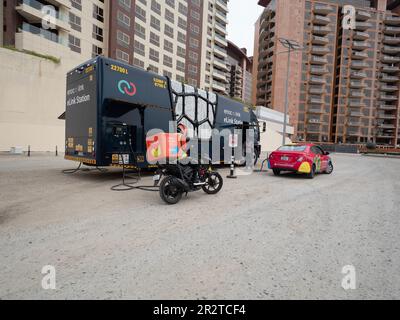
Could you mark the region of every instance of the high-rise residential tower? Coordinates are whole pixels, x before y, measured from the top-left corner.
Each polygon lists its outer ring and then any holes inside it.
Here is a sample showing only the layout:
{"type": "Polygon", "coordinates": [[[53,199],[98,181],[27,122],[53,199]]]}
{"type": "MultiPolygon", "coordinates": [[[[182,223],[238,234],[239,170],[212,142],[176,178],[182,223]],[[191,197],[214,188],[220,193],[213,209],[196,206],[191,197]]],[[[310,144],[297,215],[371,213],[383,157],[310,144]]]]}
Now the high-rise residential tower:
{"type": "Polygon", "coordinates": [[[226,35],[228,0],[120,0],[116,1],[104,0],[4,0],[0,6],[0,21],[2,21],[2,29],[0,35],[0,45],[11,46],[21,50],[27,50],[64,59],[68,57],[75,64],[99,55],[108,56],[130,64],[168,76],[176,80],[216,92],[225,93],[229,74],[227,63],[227,44],[226,35]],[[49,14],[54,16],[51,27],[44,22],[49,14]]]}
{"type": "Polygon", "coordinates": [[[400,31],[399,2],[383,0],[369,1],[365,0],[351,1],[355,9],[355,26],[349,29],[342,24],[346,14],[342,9],[350,2],[341,0],[319,1],[308,0],[294,1],[281,0],[279,1],[259,1],[266,8],[256,24],[255,58],[254,71],[257,75],[257,91],[253,96],[254,103],[283,111],[287,68],[287,54],[284,47],[279,43],[279,38],[285,38],[297,41],[303,46],[302,50],[292,53],[290,62],[289,111],[295,127],[294,140],[323,142],[360,144],[372,141],[382,145],[397,146],[400,141],[400,95],[400,31]]]}

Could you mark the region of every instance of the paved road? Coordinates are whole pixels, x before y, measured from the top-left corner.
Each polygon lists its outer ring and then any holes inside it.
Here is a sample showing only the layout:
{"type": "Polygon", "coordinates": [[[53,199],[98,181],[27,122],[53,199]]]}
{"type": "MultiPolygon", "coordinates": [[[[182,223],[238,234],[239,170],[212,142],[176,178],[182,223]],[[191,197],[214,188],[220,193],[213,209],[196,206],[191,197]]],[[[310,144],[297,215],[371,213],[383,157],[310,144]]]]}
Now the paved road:
{"type": "Polygon", "coordinates": [[[201,192],[191,195],[176,206],[165,206],[157,194],[138,191],[122,192],[110,192],[110,186],[119,182],[118,173],[99,174],[95,172],[65,176],[59,171],[72,165],[64,160],[49,157],[19,158],[0,156],[0,298],[79,299],[87,298],[107,299],[341,299],[400,298],[400,160],[346,155],[333,155],[337,170],[332,176],[320,175],[314,181],[291,175],[276,178],[270,173],[259,173],[234,180],[227,180],[223,190],[218,196],[208,196],[201,192]],[[46,291],[41,288],[41,268],[46,265],[53,265],[56,269],[57,291],[46,291]],[[356,269],[357,290],[345,291],[341,286],[344,265],[353,265],[356,269]]]}

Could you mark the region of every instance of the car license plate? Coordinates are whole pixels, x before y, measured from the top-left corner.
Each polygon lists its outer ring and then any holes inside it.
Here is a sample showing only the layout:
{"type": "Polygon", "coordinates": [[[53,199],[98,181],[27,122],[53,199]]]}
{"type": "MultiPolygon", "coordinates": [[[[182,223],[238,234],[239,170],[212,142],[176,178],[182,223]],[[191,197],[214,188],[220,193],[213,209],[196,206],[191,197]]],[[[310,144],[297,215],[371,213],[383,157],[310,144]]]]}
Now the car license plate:
{"type": "Polygon", "coordinates": [[[161,177],[160,175],[154,175],[153,177],[153,181],[159,181],[161,177]]]}
{"type": "Polygon", "coordinates": [[[280,158],[282,159],[280,160],[284,161],[288,161],[289,159],[289,157],[284,156],[280,158]]]}

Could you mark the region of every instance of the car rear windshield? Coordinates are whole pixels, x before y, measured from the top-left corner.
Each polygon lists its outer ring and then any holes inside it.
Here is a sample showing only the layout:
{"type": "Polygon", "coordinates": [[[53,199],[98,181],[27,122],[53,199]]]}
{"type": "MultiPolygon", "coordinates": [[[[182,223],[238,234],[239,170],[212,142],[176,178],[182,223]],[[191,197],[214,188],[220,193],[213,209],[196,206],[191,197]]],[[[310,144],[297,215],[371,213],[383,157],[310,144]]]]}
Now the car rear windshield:
{"type": "Polygon", "coordinates": [[[279,151],[289,151],[300,152],[304,152],[306,150],[306,146],[303,146],[300,145],[296,146],[283,146],[279,148],[279,151]]]}

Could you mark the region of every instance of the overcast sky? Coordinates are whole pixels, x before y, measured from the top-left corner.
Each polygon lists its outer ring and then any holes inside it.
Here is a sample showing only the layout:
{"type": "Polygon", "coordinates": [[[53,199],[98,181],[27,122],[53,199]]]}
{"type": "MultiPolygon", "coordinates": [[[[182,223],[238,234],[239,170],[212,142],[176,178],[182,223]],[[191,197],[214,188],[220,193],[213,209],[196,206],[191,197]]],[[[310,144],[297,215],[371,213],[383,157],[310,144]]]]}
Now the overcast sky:
{"type": "Polygon", "coordinates": [[[256,21],[261,14],[263,10],[263,8],[257,4],[259,0],[229,0],[228,6],[229,10],[228,17],[228,39],[234,43],[241,48],[245,47],[248,51],[248,55],[251,56],[253,55],[254,38],[254,25],[256,21]]]}

